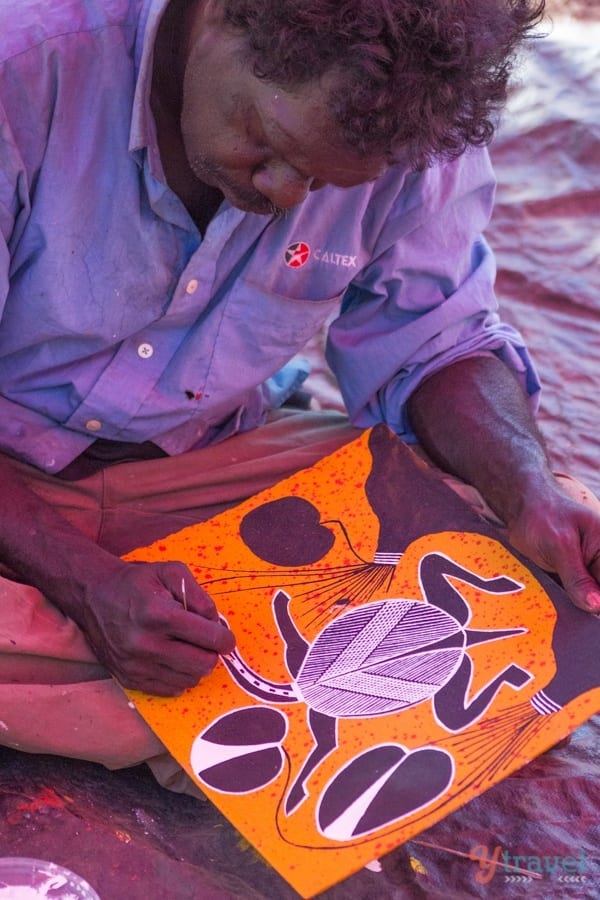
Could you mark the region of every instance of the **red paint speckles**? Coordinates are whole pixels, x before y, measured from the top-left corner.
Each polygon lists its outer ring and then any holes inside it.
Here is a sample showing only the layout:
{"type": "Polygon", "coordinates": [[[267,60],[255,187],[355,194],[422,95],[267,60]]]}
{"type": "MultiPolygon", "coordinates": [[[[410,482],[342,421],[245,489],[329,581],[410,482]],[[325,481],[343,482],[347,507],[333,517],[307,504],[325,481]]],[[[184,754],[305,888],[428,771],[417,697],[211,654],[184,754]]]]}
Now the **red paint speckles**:
{"type": "Polygon", "coordinates": [[[42,787],[34,797],[29,797],[25,800],[17,803],[14,812],[9,813],[7,817],[8,824],[16,824],[24,818],[30,818],[34,813],[46,811],[49,808],[62,809],[66,807],[65,802],[52,788],[42,787]]]}

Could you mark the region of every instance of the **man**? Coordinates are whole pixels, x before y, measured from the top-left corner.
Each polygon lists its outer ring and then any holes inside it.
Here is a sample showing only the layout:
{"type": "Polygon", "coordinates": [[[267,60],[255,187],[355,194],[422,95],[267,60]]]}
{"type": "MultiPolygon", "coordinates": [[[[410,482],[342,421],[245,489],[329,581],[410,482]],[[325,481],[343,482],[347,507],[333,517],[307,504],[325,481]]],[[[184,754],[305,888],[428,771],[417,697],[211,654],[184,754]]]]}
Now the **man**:
{"type": "Polygon", "coordinates": [[[59,4],[12,0],[1,7],[0,219],[2,227],[2,316],[0,320],[0,475],[2,479],[0,658],[1,740],[8,745],[93,759],[115,767],[147,760],[161,781],[175,787],[172,763],[113,682],[167,696],[198,682],[234,644],[234,636],[219,623],[214,605],[181,564],[129,565],[118,554],[223,509],[317,459],[355,436],[357,428],[385,421],[408,441],[418,440],[436,463],[480,490],[520,550],[559,575],[577,606],[600,613],[600,516],[565,494],[551,473],[529,407],[539,387],[521,338],[496,315],[491,254],[481,235],[493,203],[493,179],[483,145],[492,135],[491,115],[503,103],[513,50],[540,16],[542,4],[506,2],[453,4],[390,0],[338,3],[326,0],[72,0],[59,4]],[[341,313],[329,330],[328,355],[355,427],[341,417],[272,412],[273,377],[341,303],[341,313]]]}

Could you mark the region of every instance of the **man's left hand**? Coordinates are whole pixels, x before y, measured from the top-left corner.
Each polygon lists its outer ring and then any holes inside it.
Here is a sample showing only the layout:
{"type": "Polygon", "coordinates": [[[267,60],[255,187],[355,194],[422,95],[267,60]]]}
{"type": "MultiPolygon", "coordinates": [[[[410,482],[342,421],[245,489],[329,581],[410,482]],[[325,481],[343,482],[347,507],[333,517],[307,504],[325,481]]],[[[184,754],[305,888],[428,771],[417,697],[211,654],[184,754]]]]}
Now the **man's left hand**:
{"type": "Polygon", "coordinates": [[[556,488],[547,488],[541,497],[529,502],[525,500],[521,513],[509,524],[508,531],[510,542],[521,552],[542,568],[558,575],[565,590],[575,605],[586,611],[600,615],[600,514],[593,509],[576,501],[563,492],[557,483],[556,488]]]}

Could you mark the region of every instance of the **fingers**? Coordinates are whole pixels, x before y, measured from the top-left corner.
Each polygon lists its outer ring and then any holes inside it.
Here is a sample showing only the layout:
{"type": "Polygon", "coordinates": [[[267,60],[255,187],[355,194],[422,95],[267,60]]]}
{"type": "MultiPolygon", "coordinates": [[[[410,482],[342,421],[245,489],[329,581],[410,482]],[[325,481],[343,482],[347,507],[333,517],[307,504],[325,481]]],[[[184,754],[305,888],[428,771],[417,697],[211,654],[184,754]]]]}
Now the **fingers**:
{"type": "Polygon", "coordinates": [[[92,600],[86,604],[86,634],[98,658],[124,687],[165,696],[175,695],[194,685],[214,669],[220,654],[229,654],[236,644],[232,631],[219,621],[217,610],[211,598],[195,581],[188,569],[180,563],[148,563],[129,566],[118,572],[118,576],[93,587],[92,600]],[[182,602],[185,597],[187,611],[182,602]]]}
{"type": "Polygon", "coordinates": [[[584,540],[584,556],[587,569],[596,583],[596,587],[600,592],[600,525],[599,525],[596,545],[588,547],[587,543],[593,543],[593,538],[589,542],[584,540]]]}
{"type": "Polygon", "coordinates": [[[581,609],[600,616],[600,588],[597,581],[593,578],[585,568],[571,566],[565,571],[557,571],[565,590],[574,604],[581,609]]]}
{"type": "Polygon", "coordinates": [[[171,609],[169,633],[180,640],[212,651],[217,654],[228,654],[235,648],[235,637],[225,623],[221,621],[216,607],[212,599],[196,581],[185,567],[179,565],[175,568],[170,563],[168,570],[162,573],[165,586],[173,598],[178,600],[182,607],[178,610],[171,609]],[[193,616],[183,615],[179,613],[192,613],[193,616]],[[178,590],[173,587],[178,584],[178,590]]]}
{"type": "Polygon", "coordinates": [[[183,608],[173,611],[171,618],[169,632],[171,636],[186,644],[211,651],[219,655],[226,655],[232,652],[235,646],[235,638],[231,630],[219,621],[213,621],[190,611],[186,612],[183,608]]]}
{"type": "Polygon", "coordinates": [[[115,677],[124,688],[133,689],[160,696],[176,696],[193,687],[213,670],[219,659],[218,654],[195,650],[192,657],[188,654],[180,654],[176,661],[160,660],[155,653],[151,659],[132,662],[120,671],[115,673],[115,677]]]}
{"type": "Polygon", "coordinates": [[[585,513],[579,521],[577,536],[568,558],[564,574],[559,572],[564,586],[574,603],[581,608],[594,614],[600,614],[600,517],[594,512],[585,507],[585,513]]]}
{"type": "MultiPolygon", "coordinates": [[[[219,654],[215,651],[180,640],[163,631],[146,629],[129,636],[129,640],[121,646],[112,646],[111,670],[119,682],[125,687],[165,696],[174,696],[191,687],[210,674],[219,661],[219,654]]],[[[180,613],[185,616],[190,614],[180,613]]]]}
{"type": "Polygon", "coordinates": [[[579,484],[577,494],[572,488],[572,479],[563,484],[564,478],[556,489],[546,493],[541,497],[531,498],[509,530],[513,544],[532,560],[546,570],[557,574],[566,592],[577,607],[594,614],[600,614],[600,504],[589,495],[585,503],[581,503],[584,492],[579,484]]]}
{"type": "Polygon", "coordinates": [[[150,676],[146,675],[145,683],[152,686],[152,691],[162,695],[175,695],[196,684],[213,670],[218,661],[219,656],[231,653],[235,646],[235,636],[219,618],[217,609],[212,599],[195,580],[187,568],[181,564],[169,563],[161,568],[160,575],[164,590],[163,600],[168,601],[159,610],[154,606],[155,619],[146,635],[147,644],[145,648],[152,671],[150,676]]]}
{"type": "Polygon", "coordinates": [[[209,595],[195,580],[187,569],[181,577],[178,594],[178,598],[186,610],[191,611],[206,618],[218,621],[218,612],[213,600],[209,595]]]}
{"type": "Polygon", "coordinates": [[[165,564],[157,564],[157,569],[161,581],[165,588],[175,599],[179,601],[186,611],[192,611],[209,619],[218,620],[218,612],[213,600],[209,595],[197,582],[187,567],[181,563],[170,562],[165,564]]]}
{"type": "Polygon", "coordinates": [[[600,615],[600,522],[596,516],[585,509],[583,514],[579,516],[555,543],[553,556],[555,561],[554,570],[558,575],[565,590],[574,604],[585,611],[600,615]]]}

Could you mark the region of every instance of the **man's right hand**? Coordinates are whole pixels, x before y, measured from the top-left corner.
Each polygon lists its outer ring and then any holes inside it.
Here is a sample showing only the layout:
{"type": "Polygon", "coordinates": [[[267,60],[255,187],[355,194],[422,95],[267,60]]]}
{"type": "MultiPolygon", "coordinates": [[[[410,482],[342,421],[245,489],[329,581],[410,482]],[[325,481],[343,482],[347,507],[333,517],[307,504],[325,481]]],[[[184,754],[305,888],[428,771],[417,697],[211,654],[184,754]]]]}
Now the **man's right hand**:
{"type": "Polygon", "coordinates": [[[176,695],[195,684],[212,671],[220,655],[231,653],[236,643],[231,631],[219,621],[216,607],[211,599],[196,582],[186,566],[177,562],[153,563],[127,563],[116,559],[104,576],[89,583],[78,603],[69,604],[69,612],[83,630],[97,658],[124,687],[164,696],[176,695]],[[182,579],[185,584],[186,611],[182,603],[182,579]]]}

